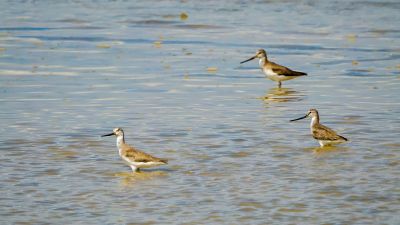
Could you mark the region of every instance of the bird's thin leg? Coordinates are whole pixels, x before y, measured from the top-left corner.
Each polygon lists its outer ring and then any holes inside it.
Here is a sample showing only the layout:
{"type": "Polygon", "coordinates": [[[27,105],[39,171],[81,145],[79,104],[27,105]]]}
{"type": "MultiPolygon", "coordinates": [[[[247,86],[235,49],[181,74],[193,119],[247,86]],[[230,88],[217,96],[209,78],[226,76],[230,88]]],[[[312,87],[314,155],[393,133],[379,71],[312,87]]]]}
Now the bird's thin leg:
{"type": "Polygon", "coordinates": [[[140,169],[132,165],[130,165],[131,168],[133,172],[138,172],[139,170],[140,169]]]}

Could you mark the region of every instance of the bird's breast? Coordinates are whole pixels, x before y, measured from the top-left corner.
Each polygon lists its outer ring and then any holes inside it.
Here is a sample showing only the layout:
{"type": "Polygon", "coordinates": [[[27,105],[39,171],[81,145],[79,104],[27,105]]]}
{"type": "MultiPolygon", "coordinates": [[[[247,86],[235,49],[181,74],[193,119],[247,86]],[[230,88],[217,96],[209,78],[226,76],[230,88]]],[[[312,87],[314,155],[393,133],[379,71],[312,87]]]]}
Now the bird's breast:
{"type": "Polygon", "coordinates": [[[274,72],[273,71],[271,68],[264,67],[263,69],[263,73],[264,72],[266,76],[276,76],[279,75],[274,72]]]}

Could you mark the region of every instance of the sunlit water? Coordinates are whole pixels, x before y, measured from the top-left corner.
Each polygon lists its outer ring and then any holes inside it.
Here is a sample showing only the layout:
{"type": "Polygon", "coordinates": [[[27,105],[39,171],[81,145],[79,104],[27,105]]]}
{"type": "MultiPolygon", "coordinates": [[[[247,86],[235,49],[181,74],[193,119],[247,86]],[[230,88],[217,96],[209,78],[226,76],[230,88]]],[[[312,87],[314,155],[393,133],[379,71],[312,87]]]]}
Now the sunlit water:
{"type": "Polygon", "coordinates": [[[5,224],[252,224],[399,224],[400,198],[399,166],[400,132],[400,3],[396,1],[235,1],[136,1],[1,1],[0,6],[0,162],[0,223],[5,224]],[[127,142],[153,155],[170,159],[169,165],[147,170],[135,175],[119,160],[114,137],[99,138],[116,127],[124,127],[127,142]],[[260,48],[265,48],[271,60],[297,70],[307,72],[309,76],[285,82],[282,89],[276,88],[276,83],[264,78],[255,60],[240,66],[239,62],[251,57],[260,48]],[[310,108],[317,108],[323,122],[351,141],[338,147],[320,149],[309,133],[309,119],[291,123],[287,121],[303,115],[310,108]]]}

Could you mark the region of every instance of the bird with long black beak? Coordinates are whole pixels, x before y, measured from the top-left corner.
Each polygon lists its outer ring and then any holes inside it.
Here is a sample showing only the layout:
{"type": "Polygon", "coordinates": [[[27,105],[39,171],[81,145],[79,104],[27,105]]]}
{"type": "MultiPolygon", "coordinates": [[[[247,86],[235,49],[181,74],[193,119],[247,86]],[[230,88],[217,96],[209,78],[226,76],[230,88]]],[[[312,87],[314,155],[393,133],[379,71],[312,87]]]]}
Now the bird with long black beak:
{"type": "Polygon", "coordinates": [[[263,72],[266,76],[268,78],[271,80],[279,82],[278,83],[278,87],[280,88],[282,84],[282,81],[290,80],[298,77],[307,75],[307,73],[302,72],[294,71],[284,66],[275,63],[268,60],[266,51],[263,49],[259,49],[256,53],[256,55],[244,61],[240,62],[242,64],[246,62],[250,61],[254,59],[259,58],[259,65],[263,72]]]}
{"type": "Polygon", "coordinates": [[[112,133],[102,135],[102,137],[115,135],[117,137],[117,141],[116,141],[119,152],[120,157],[130,166],[133,172],[139,172],[141,167],[142,168],[147,168],[155,166],[167,164],[167,160],[166,159],[162,159],[155,157],[136,149],[133,147],[125,143],[124,137],[124,133],[122,129],[123,128],[115,128],[112,133]]]}
{"type": "Polygon", "coordinates": [[[310,127],[311,133],[314,139],[316,139],[319,143],[321,147],[338,144],[348,141],[348,139],[344,137],[339,135],[334,131],[328,127],[324,126],[325,125],[320,124],[318,111],[315,109],[310,109],[305,116],[303,116],[299,118],[290,120],[291,122],[311,117],[311,122],[310,127]]]}

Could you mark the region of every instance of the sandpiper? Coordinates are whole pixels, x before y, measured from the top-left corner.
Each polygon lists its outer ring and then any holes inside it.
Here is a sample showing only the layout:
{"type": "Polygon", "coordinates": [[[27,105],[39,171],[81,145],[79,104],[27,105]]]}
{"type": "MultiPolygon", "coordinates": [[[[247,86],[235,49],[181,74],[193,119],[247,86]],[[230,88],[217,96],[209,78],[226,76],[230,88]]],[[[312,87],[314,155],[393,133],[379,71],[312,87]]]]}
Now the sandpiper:
{"type": "Polygon", "coordinates": [[[282,81],[290,80],[298,77],[307,75],[307,73],[302,72],[294,71],[288,68],[270,61],[268,60],[266,51],[263,49],[259,49],[256,53],[256,55],[244,61],[240,62],[241,64],[252,60],[256,58],[259,58],[259,65],[266,77],[274,81],[278,81],[278,87],[281,87],[282,83],[282,81]]]}
{"type": "Polygon", "coordinates": [[[321,124],[320,125],[318,111],[315,109],[310,109],[306,115],[302,117],[295,119],[289,121],[295,121],[300,120],[308,117],[312,117],[310,127],[311,133],[314,139],[318,140],[319,143],[321,147],[342,143],[348,141],[348,139],[344,137],[337,134],[336,132],[329,128],[321,124]]]}
{"type": "Polygon", "coordinates": [[[102,137],[115,135],[117,137],[117,141],[116,142],[120,157],[127,162],[127,164],[131,167],[133,172],[137,172],[140,171],[140,168],[146,168],[160,165],[167,164],[167,160],[158,158],[138,150],[131,146],[125,143],[124,137],[124,133],[122,129],[123,128],[115,128],[112,133],[108,134],[102,135],[102,137]]]}

